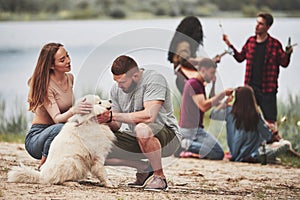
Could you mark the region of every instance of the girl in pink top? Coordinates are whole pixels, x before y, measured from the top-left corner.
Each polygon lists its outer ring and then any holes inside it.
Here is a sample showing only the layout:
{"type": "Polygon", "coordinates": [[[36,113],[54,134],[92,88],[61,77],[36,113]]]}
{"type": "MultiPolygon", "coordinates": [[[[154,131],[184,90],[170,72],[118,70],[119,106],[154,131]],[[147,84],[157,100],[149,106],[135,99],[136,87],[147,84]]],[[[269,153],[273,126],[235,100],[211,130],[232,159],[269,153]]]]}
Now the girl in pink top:
{"type": "Polygon", "coordinates": [[[33,157],[41,160],[39,167],[39,169],[46,160],[51,142],[60,131],[63,125],[68,119],[70,117],[75,114],[84,114],[90,112],[93,106],[83,101],[72,107],[74,101],[73,84],[74,79],[72,74],[68,73],[71,69],[71,61],[69,56],[63,45],[58,43],[48,43],[42,48],[33,74],[28,83],[30,88],[28,97],[29,111],[32,111],[34,115],[31,128],[26,136],[25,143],[25,147],[28,153],[33,157]]]}

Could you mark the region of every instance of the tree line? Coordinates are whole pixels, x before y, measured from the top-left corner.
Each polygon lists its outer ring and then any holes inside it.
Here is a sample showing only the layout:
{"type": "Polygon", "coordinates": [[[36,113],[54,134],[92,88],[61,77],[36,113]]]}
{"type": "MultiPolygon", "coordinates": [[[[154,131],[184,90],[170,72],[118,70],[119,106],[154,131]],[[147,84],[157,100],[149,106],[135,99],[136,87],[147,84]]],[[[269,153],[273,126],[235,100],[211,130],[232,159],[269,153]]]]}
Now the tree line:
{"type": "Polygon", "coordinates": [[[216,14],[224,12],[239,12],[243,16],[250,17],[256,14],[260,10],[271,11],[278,11],[286,13],[286,16],[295,16],[300,10],[300,0],[246,0],[242,1],[238,0],[147,0],[145,1],[135,0],[54,0],[0,0],[0,20],[13,19],[13,16],[21,15],[34,16],[41,19],[73,19],[112,18],[128,18],[136,16],[144,17],[167,16],[171,17],[174,16],[193,15],[204,16],[216,16],[216,14]]]}

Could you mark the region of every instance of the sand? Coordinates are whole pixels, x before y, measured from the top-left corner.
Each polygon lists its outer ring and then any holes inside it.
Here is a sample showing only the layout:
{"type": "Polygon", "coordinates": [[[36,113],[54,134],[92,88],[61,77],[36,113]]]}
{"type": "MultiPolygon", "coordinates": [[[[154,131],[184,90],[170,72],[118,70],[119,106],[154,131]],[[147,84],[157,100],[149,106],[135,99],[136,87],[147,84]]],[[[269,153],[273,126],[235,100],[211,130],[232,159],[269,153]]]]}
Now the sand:
{"type": "Polygon", "coordinates": [[[108,175],[111,181],[119,187],[112,189],[102,187],[100,183],[94,178],[90,178],[86,184],[77,184],[65,186],[59,185],[51,185],[16,183],[7,183],[7,173],[13,166],[17,165],[21,162],[26,165],[37,169],[39,161],[30,157],[25,150],[23,144],[0,143],[0,199],[51,199],[53,200],[64,199],[68,200],[73,199],[117,199],[119,200],[148,199],[220,199],[300,199],[300,169],[287,167],[279,165],[267,165],[243,163],[235,163],[227,160],[219,161],[202,160],[193,158],[180,158],[170,157],[163,160],[164,169],[169,185],[169,190],[165,192],[151,192],[140,189],[128,188],[125,184],[135,179],[135,170],[127,167],[106,167],[108,175]]]}

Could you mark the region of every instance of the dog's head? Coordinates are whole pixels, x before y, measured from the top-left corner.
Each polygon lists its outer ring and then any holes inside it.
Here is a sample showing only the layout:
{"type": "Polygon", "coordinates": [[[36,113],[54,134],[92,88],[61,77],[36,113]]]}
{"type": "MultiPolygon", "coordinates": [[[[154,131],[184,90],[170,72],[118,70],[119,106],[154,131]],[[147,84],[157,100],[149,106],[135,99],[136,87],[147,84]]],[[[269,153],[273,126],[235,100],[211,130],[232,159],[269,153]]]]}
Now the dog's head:
{"type": "Polygon", "coordinates": [[[99,96],[95,95],[87,95],[76,101],[78,102],[84,100],[82,99],[86,99],[85,101],[91,104],[93,104],[93,108],[91,112],[88,114],[76,114],[67,120],[70,122],[74,122],[78,123],[78,125],[83,123],[89,120],[94,117],[103,113],[107,110],[110,110],[112,105],[110,100],[101,100],[99,96]]]}

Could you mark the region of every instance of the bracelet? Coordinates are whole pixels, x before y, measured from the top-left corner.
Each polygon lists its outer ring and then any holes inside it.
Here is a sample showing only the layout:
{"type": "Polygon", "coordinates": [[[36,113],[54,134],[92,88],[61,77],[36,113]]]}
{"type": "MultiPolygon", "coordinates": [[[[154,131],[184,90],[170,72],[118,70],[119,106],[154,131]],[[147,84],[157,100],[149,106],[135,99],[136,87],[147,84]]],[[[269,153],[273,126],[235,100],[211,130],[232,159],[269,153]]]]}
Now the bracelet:
{"type": "Polygon", "coordinates": [[[108,123],[112,122],[112,111],[110,111],[110,117],[109,121],[105,122],[108,123]]]}

